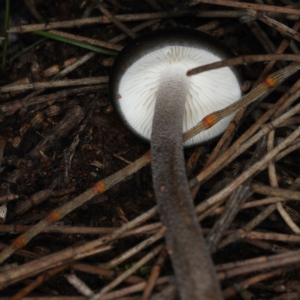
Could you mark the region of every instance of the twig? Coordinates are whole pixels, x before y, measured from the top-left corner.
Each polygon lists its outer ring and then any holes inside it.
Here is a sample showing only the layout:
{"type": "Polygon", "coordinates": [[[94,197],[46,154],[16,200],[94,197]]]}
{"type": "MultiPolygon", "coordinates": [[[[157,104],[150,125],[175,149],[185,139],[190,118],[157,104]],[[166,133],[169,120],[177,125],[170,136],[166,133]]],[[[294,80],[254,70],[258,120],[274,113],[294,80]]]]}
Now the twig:
{"type": "Polygon", "coordinates": [[[300,234],[300,229],[297,225],[292,219],[290,215],[288,213],[284,208],[281,202],[278,202],[277,205],[277,209],[281,216],[284,220],[286,223],[294,233],[299,234],[300,234]]]}
{"type": "MultiPolygon", "coordinates": [[[[240,210],[244,210],[250,208],[261,206],[269,204],[273,204],[279,202],[286,201],[286,199],[285,198],[275,197],[270,197],[272,198],[267,198],[259,200],[251,201],[244,204],[240,207],[240,210]]],[[[211,213],[214,214],[221,214],[224,209],[224,207],[218,207],[211,213]]],[[[287,200],[291,200],[293,199],[289,199],[287,200]]],[[[1,233],[1,229],[0,231],[1,233]]]]}
{"type": "Polygon", "coordinates": [[[258,62],[260,62],[278,60],[296,61],[300,61],[300,55],[290,54],[269,54],[261,55],[263,54],[259,55],[246,55],[228,59],[209,64],[191,69],[187,72],[187,76],[191,76],[211,70],[224,67],[227,66],[231,66],[243,64],[248,64],[258,62]]]}
{"type": "MultiPolygon", "coordinates": [[[[72,28],[78,26],[88,25],[95,24],[107,24],[112,22],[105,16],[100,16],[102,17],[97,17],[65,21],[44,23],[40,24],[26,25],[10,28],[7,33],[20,33],[31,32],[39,30],[46,30],[60,28],[72,28]]],[[[179,17],[190,15],[193,13],[190,11],[172,11],[168,12],[160,12],[140,14],[132,14],[120,15],[114,16],[119,20],[123,22],[136,21],[146,20],[153,19],[157,19],[179,17]]]]}
{"type": "MultiPolygon", "coordinates": [[[[71,227],[65,226],[50,226],[46,228],[41,232],[48,233],[74,234],[102,235],[107,234],[114,232],[118,228],[112,227],[85,227],[81,226],[77,227],[75,226],[71,227]]],[[[132,230],[123,235],[125,237],[133,235],[142,234],[151,234],[157,231],[163,225],[159,222],[155,222],[157,223],[148,224],[132,230]]],[[[23,232],[30,229],[33,226],[19,225],[0,225],[0,233],[9,233],[14,234],[23,232]]]]}
{"type": "MultiPolygon", "coordinates": [[[[265,15],[258,15],[258,19],[272,28],[284,34],[285,35],[298,41],[300,41],[300,34],[296,31],[287,26],[280,22],[269,17],[265,15]]],[[[250,9],[248,10],[249,14],[256,17],[257,15],[256,11],[250,9]]]]}
{"type": "Polygon", "coordinates": [[[268,242],[259,240],[256,240],[244,239],[244,243],[245,242],[256,247],[273,252],[278,254],[281,253],[285,253],[290,251],[291,250],[287,248],[274,243],[272,240],[272,242],[268,242]]]}
{"type": "Polygon", "coordinates": [[[16,206],[15,211],[16,214],[22,214],[29,210],[33,206],[35,206],[43,202],[48,199],[51,195],[53,190],[52,188],[47,188],[49,189],[42,190],[38,192],[33,195],[27,200],[23,201],[19,204],[16,206]]]}
{"type": "Polygon", "coordinates": [[[38,82],[26,84],[8,85],[4,86],[0,88],[0,92],[9,92],[24,91],[32,89],[38,90],[37,89],[53,88],[71,86],[90,85],[103,83],[107,83],[108,81],[108,77],[95,77],[93,78],[72,79],[64,80],[58,80],[50,82],[38,82]]]}
{"type": "Polygon", "coordinates": [[[276,188],[270,187],[266,185],[254,183],[251,186],[251,190],[256,193],[273,197],[277,197],[294,200],[300,200],[300,192],[298,191],[294,191],[280,188],[276,188]]]}
{"type": "MultiPolygon", "coordinates": [[[[226,264],[222,265],[222,269],[226,266],[233,266],[230,268],[226,268],[226,271],[218,271],[218,276],[220,280],[222,280],[243,274],[244,275],[248,273],[255,272],[266,269],[271,268],[276,268],[295,264],[299,265],[300,261],[300,256],[298,256],[300,253],[299,249],[298,251],[291,251],[287,253],[277,254],[269,256],[263,256],[252,259],[250,259],[243,261],[226,264]]],[[[219,266],[217,266],[217,271],[219,266]]]]}
{"type": "Polygon", "coordinates": [[[143,292],[143,294],[141,300],[148,300],[154,287],[156,283],[161,270],[161,268],[167,256],[167,250],[164,248],[163,248],[155,264],[152,269],[146,286],[143,292]]]}
{"type": "MultiPolygon", "coordinates": [[[[94,266],[86,264],[80,263],[76,263],[72,265],[73,270],[77,270],[91,274],[99,275],[112,279],[122,274],[122,273],[123,272],[119,271],[108,270],[98,266],[94,266]]],[[[127,277],[124,281],[131,284],[135,284],[137,283],[144,282],[146,281],[142,278],[135,275],[130,275],[132,276],[127,277]]]]}
{"type": "Polygon", "coordinates": [[[87,285],[84,281],[79,278],[74,274],[67,274],[69,275],[65,275],[65,277],[67,280],[78,292],[86,297],[91,297],[95,294],[94,293],[87,285]]]}
{"type": "Polygon", "coordinates": [[[238,2],[223,0],[192,0],[192,3],[207,3],[215,5],[219,5],[233,7],[240,8],[257,10],[262,11],[266,11],[278,13],[289,14],[296,15],[300,15],[300,11],[299,9],[284,7],[274,6],[270,5],[266,5],[250,3],[246,3],[238,2]]]}

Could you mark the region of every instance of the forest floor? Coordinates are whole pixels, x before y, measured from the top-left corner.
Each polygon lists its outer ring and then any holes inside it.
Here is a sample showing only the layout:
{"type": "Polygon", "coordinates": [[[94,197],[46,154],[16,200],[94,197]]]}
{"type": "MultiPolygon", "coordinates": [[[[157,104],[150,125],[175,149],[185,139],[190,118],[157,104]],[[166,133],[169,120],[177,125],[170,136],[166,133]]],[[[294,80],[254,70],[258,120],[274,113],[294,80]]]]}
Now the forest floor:
{"type": "MultiPolygon", "coordinates": [[[[39,0],[10,1],[10,34],[0,76],[0,247],[0,300],[7,299],[88,299],[102,290],[103,296],[99,299],[139,299],[151,282],[156,286],[142,299],[147,299],[159,293],[172,283],[172,265],[163,248],[162,226],[156,211],[148,153],[150,146],[132,133],[122,122],[111,102],[108,82],[115,56],[132,38],[155,30],[176,27],[193,28],[208,33],[228,46],[237,56],[269,54],[299,54],[300,5],[288,0],[266,0],[269,9],[254,1],[247,7],[234,7],[231,1],[224,0],[203,2],[221,2],[222,6],[196,1],[117,0],[97,1],[75,0],[44,1],[39,0]],[[97,47],[93,49],[56,40],[57,36],[73,40],[77,38],[83,43],[97,47]],[[122,27],[112,22],[106,10],[129,29],[124,33],[122,27]],[[135,163],[135,170],[131,172],[129,167],[142,157],[142,168],[135,163]],[[161,262],[157,281],[153,273],[161,262]],[[116,173],[125,168],[124,176],[117,177],[116,173]],[[44,32],[54,34],[46,38],[44,32]],[[100,54],[101,48],[109,51],[100,54]]],[[[263,92],[247,110],[239,113],[219,145],[220,138],[203,145],[185,150],[188,179],[201,181],[200,188],[195,197],[195,203],[205,235],[209,234],[213,241],[212,255],[225,298],[240,299],[300,299],[299,279],[300,253],[299,202],[300,198],[299,109],[296,105],[299,91],[299,74],[288,74],[285,81],[263,92]],[[248,188],[247,197],[241,196],[239,186],[248,188]],[[222,187],[224,195],[214,202],[213,194],[222,195],[222,187]],[[276,120],[286,112],[291,113],[281,121],[276,120]],[[228,195],[237,195],[238,201],[234,202],[228,195]],[[200,205],[206,199],[209,206],[200,205]]],[[[243,75],[242,89],[246,94],[259,84],[264,84],[266,76],[293,63],[279,58],[268,64],[269,59],[255,63],[244,62],[238,67],[243,75]]],[[[5,4],[3,0],[0,9],[0,24],[4,24],[5,4]]],[[[175,291],[169,299],[175,299],[175,291]]]]}

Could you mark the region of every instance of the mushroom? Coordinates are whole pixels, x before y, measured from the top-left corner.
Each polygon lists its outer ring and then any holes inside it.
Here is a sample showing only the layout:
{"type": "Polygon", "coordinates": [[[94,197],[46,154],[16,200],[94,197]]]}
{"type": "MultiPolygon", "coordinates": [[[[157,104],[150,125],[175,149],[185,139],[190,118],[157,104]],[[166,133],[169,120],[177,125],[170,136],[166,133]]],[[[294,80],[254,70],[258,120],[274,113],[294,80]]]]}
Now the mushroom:
{"type": "MultiPolygon", "coordinates": [[[[189,69],[228,58],[233,56],[232,52],[222,44],[210,36],[195,30],[183,29],[176,28],[171,30],[157,31],[133,40],[121,52],[114,63],[110,84],[110,90],[113,103],[123,120],[130,129],[145,140],[151,140],[151,160],[154,191],[158,205],[161,220],[167,229],[165,234],[167,246],[172,262],[181,299],[222,299],[221,292],[212,261],[206,246],[194,208],[185,169],[182,133],[193,127],[207,115],[225,107],[240,99],[241,93],[239,75],[236,69],[227,67],[199,74],[192,77],[187,77],[186,73],[189,69]]],[[[222,133],[235,115],[231,115],[208,129],[185,142],[185,146],[191,146],[205,142],[214,138],[222,133]]]]}

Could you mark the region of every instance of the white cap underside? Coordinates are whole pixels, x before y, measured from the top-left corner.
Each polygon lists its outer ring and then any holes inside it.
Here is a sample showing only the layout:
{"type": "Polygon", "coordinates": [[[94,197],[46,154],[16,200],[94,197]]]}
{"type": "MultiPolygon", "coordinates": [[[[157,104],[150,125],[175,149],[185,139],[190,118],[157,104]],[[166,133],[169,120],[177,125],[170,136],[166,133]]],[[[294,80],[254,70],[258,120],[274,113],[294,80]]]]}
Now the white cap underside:
{"type": "MultiPolygon", "coordinates": [[[[138,60],[127,69],[121,80],[119,87],[119,94],[121,98],[118,100],[124,116],[131,127],[139,134],[150,140],[152,127],[152,122],[157,92],[161,75],[171,64],[180,63],[185,67],[187,71],[192,68],[222,60],[216,55],[205,50],[180,46],[168,46],[150,53],[138,60]]],[[[214,111],[219,110],[229,105],[241,98],[241,92],[238,80],[229,67],[219,69],[213,70],[190,77],[190,88],[187,97],[183,125],[183,133],[193,127],[207,115],[214,111]]],[[[199,144],[215,137],[222,133],[226,128],[234,115],[231,115],[207,130],[186,141],[185,145],[199,144]]]]}

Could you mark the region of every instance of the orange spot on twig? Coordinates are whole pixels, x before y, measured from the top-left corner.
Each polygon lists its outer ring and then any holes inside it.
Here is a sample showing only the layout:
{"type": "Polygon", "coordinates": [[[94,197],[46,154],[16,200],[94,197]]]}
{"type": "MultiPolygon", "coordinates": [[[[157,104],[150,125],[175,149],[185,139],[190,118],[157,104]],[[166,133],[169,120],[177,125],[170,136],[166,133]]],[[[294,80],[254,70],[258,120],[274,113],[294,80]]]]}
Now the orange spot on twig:
{"type": "Polygon", "coordinates": [[[271,88],[275,86],[276,82],[276,80],[275,79],[271,77],[267,77],[265,80],[265,82],[269,88],[271,88]]]}
{"type": "Polygon", "coordinates": [[[202,119],[202,121],[206,129],[212,127],[215,123],[215,117],[213,115],[210,115],[206,116],[206,117],[202,119]]]}
{"type": "Polygon", "coordinates": [[[54,211],[50,213],[49,213],[47,217],[47,221],[48,220],[50,224],[55,224],[59,219],[60,221],[61,216],[60,218],[60,214],[54,211]]]}
{"type": "Polygon", "coordinates": [[[103,183],[99,182],[98,182],[94,185],[94,189],[96,189],[97,193],[97,194],[101,194],[105,192],[106,190],[105,185],[103,183]]]}
{"type": "Polygon", "coordinates": [[[26,243],[24,239],[21,237],[16,238],[14,241],[13,239],[12,245],[13,249],[18,250],[16,249],[20,249],[24,247],[26,243]]]}

